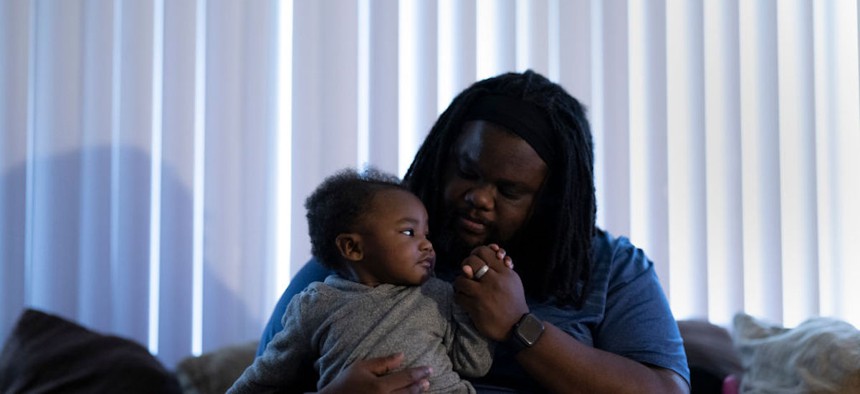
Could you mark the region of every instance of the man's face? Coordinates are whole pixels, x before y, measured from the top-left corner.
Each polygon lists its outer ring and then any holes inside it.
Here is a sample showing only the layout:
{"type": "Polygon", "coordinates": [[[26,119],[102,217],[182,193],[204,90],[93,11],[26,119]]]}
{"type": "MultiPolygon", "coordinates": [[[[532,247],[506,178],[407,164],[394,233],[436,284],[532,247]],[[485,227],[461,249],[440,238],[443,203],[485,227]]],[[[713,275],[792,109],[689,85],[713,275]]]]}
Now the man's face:
{"type": "Polygon", "coordinates": [[[472,121],[464,124],[462,133],[455,144],[449,166],[444,176],[445,223],[442,236],[455,236],[460,247],[471,248],[493,242],[503,245],[512,239],[529,218],[534,208],[535,201],[548,172],[547,165],[527,142],[506,129],[485,121],[472,121]]]}

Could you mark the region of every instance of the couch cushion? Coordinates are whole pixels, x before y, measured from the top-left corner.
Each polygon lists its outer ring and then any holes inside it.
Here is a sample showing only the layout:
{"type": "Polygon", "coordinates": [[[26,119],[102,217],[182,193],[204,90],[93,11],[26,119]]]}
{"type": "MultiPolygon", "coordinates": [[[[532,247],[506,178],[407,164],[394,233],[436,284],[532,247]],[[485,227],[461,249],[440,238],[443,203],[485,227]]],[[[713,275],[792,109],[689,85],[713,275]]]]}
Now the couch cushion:
{"type": "Polygon", "coordinates": [[[704,320],[679,320],[678,324],[681,335],[684,341],[684,346],[690,368],[696,368],[712,375],[720,382],[728,375],[741,373],[742,369],[740,359],[733,345],[732,337],[727,329],[704,320]]]}
{"type": "Polygon", "coordinates": [[[252,362],[255,358],[258,342],[254,340],[246,343],[223,347],[197,356],[187,357],[178,364],[176,371],[177,376],[184,392],[188,394],[222,394],[226,392],[252,362]]]}
{"type": "Polygon", "coordinates": [[[741,381],[741,392],[860,393],[860,331],[847,322],[836,319],[821,317],[812,318],[793,328],[787,328],[777,324],[771,324],[740,312],[734,319],[734,341],[739,350],[745,371],[741,381]]]}
{"type": "Polygon", "coordinates": [[[32,309],[27,309],[22,314],[5,343],[0,356],[0,392],[29,393],[59,392],[70,393],[180,393],[179,386],[173,374],[168,370],[140,344],[125,338],[97,333],[64,318],[32,309]]]}

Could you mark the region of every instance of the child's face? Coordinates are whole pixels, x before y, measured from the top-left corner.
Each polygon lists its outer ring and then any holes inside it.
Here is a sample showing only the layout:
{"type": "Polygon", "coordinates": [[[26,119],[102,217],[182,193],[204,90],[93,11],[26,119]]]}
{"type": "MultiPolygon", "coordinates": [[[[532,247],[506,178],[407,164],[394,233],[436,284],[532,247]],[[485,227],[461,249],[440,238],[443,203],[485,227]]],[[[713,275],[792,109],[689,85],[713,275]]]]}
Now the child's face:
{"type": "Polygon", "coordinates": [[[428,215],[424,206],[418,198],[408,191],[391,189],[379,192],[373,199],[371,209],[364,219],[360,229],[363,258],[356,266],[361,282],[370,285],[385,283],[401,285],[420,285],[432,275],[435,263],[435,254],[431,242],[427,239],[429,230],[428,215]]]}

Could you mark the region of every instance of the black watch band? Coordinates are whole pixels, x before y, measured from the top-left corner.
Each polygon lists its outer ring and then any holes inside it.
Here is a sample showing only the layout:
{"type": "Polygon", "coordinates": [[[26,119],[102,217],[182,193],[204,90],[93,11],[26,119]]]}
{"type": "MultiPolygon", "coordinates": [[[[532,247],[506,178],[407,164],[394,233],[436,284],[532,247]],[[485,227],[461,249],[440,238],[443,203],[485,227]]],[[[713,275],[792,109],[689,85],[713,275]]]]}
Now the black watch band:
{"type": "Polygon", "coordinates": [[[545,329],[543,323],[531,313],[526,313],[521,318],[513,327],[509,341],[508,341],[517,352],[533,346],[541,337],[545,329]]]}

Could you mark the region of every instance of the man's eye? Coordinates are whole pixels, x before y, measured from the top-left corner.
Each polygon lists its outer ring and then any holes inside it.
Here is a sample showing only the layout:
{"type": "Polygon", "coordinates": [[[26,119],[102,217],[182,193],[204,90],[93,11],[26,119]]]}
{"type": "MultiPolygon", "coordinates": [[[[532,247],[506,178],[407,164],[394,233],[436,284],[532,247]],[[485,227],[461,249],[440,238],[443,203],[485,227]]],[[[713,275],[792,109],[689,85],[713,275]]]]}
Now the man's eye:
{"type": "Polygon", "coordinates": [[[518,190],[512,188],[503,187],[499,188],[500,193],[506,198],[511,199],[516,199],[520,198],[522,193],[518,190]]]}
{"type": "Polygon", "coordinates": [[[458,177],[459,176],[464,179],[473,179],[477,178],[477,176],[475,172],[463,166],[457,166],[456,170],[457,170],[458,177]]]}
{"type": "Polygon", "coordinates": [[[413,229],[409,229],[405,230],[402,230],[401,233],[403,234],[411,237],[414,236],[415,232],[413,229]]]}

